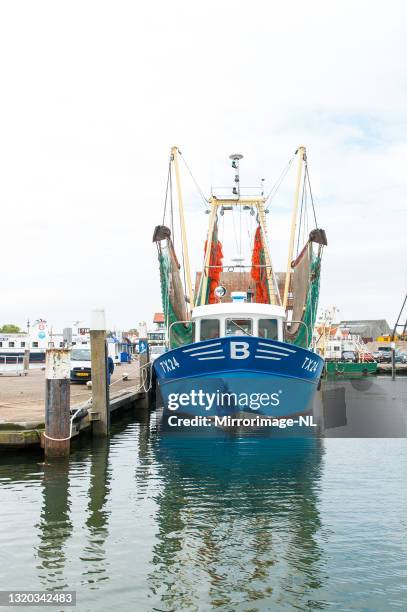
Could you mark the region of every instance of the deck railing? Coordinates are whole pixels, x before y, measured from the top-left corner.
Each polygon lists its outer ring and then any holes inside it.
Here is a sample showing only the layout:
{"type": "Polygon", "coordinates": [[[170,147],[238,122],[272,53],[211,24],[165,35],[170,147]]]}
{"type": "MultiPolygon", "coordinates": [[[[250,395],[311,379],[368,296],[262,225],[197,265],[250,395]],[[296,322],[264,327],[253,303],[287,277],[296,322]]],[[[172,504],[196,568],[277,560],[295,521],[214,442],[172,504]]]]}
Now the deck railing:
{"type": "Polygon", "coordinates": [[[4,355],[0,357],[0,375],[8,375],[12,374],[20,376],[24,374],[24,355],[12,355],[8,356],[4,355]]]}

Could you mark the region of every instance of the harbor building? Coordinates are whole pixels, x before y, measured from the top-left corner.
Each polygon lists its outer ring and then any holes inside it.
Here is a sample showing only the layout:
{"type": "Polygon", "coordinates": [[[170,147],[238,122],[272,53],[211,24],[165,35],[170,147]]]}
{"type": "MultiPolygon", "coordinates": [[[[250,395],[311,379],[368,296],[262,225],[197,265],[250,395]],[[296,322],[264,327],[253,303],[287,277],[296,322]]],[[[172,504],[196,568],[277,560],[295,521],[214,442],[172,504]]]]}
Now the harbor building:
{"type": "Polygon", "coordinates": [[[359,336],[364,343],[376,341],[379,337],[388,336],[391,334],[391,329],[386,320],[384,319],[377,320],[351,320],[341,321],[339,325],[341,329],[348,330],[350,334],[359,336]]]}

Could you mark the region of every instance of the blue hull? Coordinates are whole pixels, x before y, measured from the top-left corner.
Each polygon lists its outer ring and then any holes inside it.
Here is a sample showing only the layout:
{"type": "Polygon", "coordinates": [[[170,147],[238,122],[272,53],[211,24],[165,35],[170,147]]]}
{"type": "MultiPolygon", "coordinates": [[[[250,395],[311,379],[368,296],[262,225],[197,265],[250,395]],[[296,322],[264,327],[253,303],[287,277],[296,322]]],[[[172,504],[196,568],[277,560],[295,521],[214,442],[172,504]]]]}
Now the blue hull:
{"type": "Polygon", "coordinates": [[[286,343],[251,337],[232,336],[196,343],[169,351],[155,360],[154,366],[163,399],[166,414],[195,416],[216,417],[244,415],[280,418],[293,418],[310,413],[314,396],[323,368],[323,359],[311,351],[286,343]]]}

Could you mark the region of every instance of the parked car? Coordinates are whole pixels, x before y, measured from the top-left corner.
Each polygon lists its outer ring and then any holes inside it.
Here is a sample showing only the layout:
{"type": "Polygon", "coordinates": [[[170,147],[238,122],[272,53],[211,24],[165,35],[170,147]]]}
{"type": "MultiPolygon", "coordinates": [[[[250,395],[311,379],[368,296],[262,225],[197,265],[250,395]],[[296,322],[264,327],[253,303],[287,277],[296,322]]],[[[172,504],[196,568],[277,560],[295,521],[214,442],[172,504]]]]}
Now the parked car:
{"type": "Polygon", "coordinates": [[[392,358],[392,348],[388,346],[384,347],[378,347],[377,351],[380,355],[378,361],[384,363],[390,363],[392,358]]]}
{"type": "Polygon", "coordinates": [[[401,363],[406,364],[407,362],[407,352],[405,351],[398,351],[396,354],[395,359],[396,363],[401,363]]]}
{"type": "Polygon", "coordinates": [[[91,380],[91,352],[90,348],[72,348],[71,353],[71,361],[70,380],[73,382],[86,382],[91,380]]]}

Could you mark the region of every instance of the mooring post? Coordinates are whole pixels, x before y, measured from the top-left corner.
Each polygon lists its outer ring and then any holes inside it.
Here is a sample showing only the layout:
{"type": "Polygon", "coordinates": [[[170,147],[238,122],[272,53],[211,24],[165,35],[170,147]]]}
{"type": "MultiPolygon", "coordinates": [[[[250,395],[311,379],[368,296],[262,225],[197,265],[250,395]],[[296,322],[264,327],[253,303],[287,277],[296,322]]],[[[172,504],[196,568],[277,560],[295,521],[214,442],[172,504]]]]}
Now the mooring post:
{"type": "Polygon", "coordinates": [[[24,352],[23,363],[23,367],[24,375],[27,375],[29,370],[30,351],[30,349],[25,349],[24,352]]]}
{"type": "Polygon", "coordinates": [[[92,390],[92,408],[91,412],[92,424],[92,434],[98,436],[108,436],[110,427],[109,392],[107,377],[107,352],[105,315],[104,310],[93,310],[91,316],[91,327],[90,331],[91,349],[91,368],[92,390]]]}
{"type": "Polygon", "coordinates": [[[395,381],[396,377],[396,372],[395,353],[395,341],[391,342],[391,358],[392,376],[392,380],[395,381]]]}
{"type": "Polygon", "coordinates": [[[141,391],[146,393],[142,401],[141,405],[145,408],[149,408],[150,393],[151,377],[151,372],[150,357],[149,346],[147,338],[139,338],[139,369],[140,379],[141,391]]]}
{"type": "Polygon", "coordinates": [[[63,348],[52,348],[46,350],[46,363],[45,370],[46,386],[45,409],[45,424],[44,449],[46,457],[61,457],[69,455],[70,449],[70,350],[63,348]]]}

